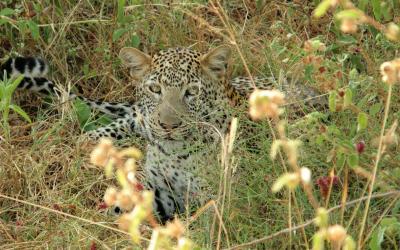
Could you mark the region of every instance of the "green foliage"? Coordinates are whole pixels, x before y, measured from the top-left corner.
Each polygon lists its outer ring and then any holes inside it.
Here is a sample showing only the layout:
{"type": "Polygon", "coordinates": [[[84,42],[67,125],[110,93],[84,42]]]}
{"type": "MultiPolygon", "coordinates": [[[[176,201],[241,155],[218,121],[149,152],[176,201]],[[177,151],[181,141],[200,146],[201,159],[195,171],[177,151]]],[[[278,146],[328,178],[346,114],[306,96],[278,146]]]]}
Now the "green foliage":
{"type": "Polygon", "coordinates": [[[99,127],[107,125],[111,123],[112,119],[106,115],[102,115],[98,118],[94,120],[92,118],[92,113],[90,108],[86,103],[81,100],[78,99],[74,101],[74,107],[81,129],[86,132],[89,131],[97,129],[99,127]]]}
{"type": "Polygon", "coordinates": [[[16,15],[17,11],[9,8],[5,8],[0,11],[0,26],[6,24],[10,25],[11,27],[15,28],[23,35],[26,33],[30,32],[31,35],[34,40],[38,40],[40,35],[39,31],[40,32],[38,24],[32,19],[27,20],[23,19],[14,20],[12,16],[16,15]]]}
{"type": "MultiPolygon", "coordinates": [[[[373,231],[371,239],[369,242],[369,249],[372,250],[381,250],[382,248],[381,246],[384,240],[384,237],[393,237],[392,243],[392,247],[396,247],[400,236],[400,223],[397,217],[388,217],[383,219],[382,220],[375,230],[373,231]]],[[[391,248],[394,249],[396,248],[391,248]]]]}
{"type": "Polygon", "coordinates": [[[0,111],[2,114],[2,126],[8,139],[10,134],[8,120],[10,110],[12,110],[21,116],[26,120],[31,123],[31,121],[29,117],[20,107],[16,105],[11,103],[12,97],[14,92],[23,79],[23,76],[19,76],[18,78],[12,79],[7,79],[6,75],[4,73],[4,80],[0,80],[0,111]]]}

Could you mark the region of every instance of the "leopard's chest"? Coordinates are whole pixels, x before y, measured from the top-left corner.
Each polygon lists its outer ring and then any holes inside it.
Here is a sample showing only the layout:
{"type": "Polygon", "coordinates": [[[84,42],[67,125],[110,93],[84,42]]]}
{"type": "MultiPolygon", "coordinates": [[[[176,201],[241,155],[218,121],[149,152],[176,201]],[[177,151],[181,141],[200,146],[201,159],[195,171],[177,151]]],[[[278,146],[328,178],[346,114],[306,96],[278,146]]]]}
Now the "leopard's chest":
{"type": "Polygon", "coordinates": [[[213,153],[207,145],[201,144],[181,142],[174,142],[172,143],[154,143],[147,146],[146,160],[144,169],[147,176],[152,182],[157,183],[161,182],[166,183],[174,188],[176,193],[184,193],[189,190],[196,192],[203,184],[198,170],[203,169],[209,166],[209,162],[214,160],[213,153]]]}

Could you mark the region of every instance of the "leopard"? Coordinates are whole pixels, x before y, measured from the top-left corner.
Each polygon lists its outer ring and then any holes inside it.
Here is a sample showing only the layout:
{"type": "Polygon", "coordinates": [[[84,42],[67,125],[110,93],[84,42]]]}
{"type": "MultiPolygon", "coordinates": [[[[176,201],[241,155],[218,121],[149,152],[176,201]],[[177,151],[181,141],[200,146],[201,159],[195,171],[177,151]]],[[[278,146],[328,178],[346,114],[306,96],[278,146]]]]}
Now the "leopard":
{"type": "MultiPolygon", "coordinates": [[[[135,48],[127,47],[121,49],[118,56],[128,71],[137,91],[135,103],[117,103],[92,100],[76,94],[70,94],[69,98],[80,98],[92,108],[109,115],[115,120],[109,124],[88,132],[89,138],[96,140],[106,137],[118,140],[135,136],[145,139],[147,143],[143,168],[145,186],[154,192],[154,210],[161,222],[165,222],[187,211],[188,205],[197,203],[199,194],[207,189],[207,183],[198,173],[198,168],[206,168],[208,164],[206,160],[211,156],[210,148],[217,146],[228,132],[232,114],[232,107],[238,106],[256,87],[260,89],[273,89],[277,87],[276,80],[268,78],[242,76],[231,79],[228,72],[232,51],[230,45],[222,45],[203,53],[187,47],[171,48],[159,51],[153,55],[149,55],[135,48]]],[[[12,77],[24,75],[19,87],[43,94],[58,94],[54,83],[45,77],[49,68],[43,59],[32,57],[18,57],[10,59],[1,66],[1,71],[12,77]]],[[[293,84],[287,78],[279,86],[291,102],[301,102],[305,99],[308,106],[326,106],[326,100],[314,89],[298,83],[293,84]]]]}

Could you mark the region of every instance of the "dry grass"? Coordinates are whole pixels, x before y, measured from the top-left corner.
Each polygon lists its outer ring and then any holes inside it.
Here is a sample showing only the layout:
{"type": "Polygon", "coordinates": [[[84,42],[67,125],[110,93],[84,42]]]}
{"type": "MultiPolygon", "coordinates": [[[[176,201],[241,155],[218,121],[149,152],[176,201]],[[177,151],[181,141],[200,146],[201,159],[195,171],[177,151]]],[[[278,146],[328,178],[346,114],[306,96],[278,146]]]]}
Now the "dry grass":
{"type": "MultiPolygon", "coordinates": [[[[328,201],[324,200],[316,184],[313,191],[320,203],[330,208],[340,204],[343,192],[347,191],[347,202],[366,195],[367,179],[337,159],[340,152],[348,153],[351,145],[362,140],[366,141],[366,149],[360,156],[359,165],[369,176],[372,172],[377,147],[373,145],[373,139],[379,136],[386,93],[385,86],[379,81],[378,68],[381,63],[397,57],[400,45],[389,42],[368,28],[364,34],[354,36],[354,41],[339,34],[330,16],[318,21],[311,20],[310,14],[315,6],[305,1],[284,2],[280,1],[225,1],[221,6],[208,4],[203,1],[194,1],[185,4],[171,1],[127,1],[125,12],[129,18],[123,22],[117,19],[117,1],[86,1],[82,0],[62,1],[41,0],[16,2],[6,0],[0,7],[20,10],[21,14],[11,17],[16,20],[26,20],[28,11],[37,13],[32,19],[40,25],[40,39],[34,40],[29,32],[20,32],[9,25],[0,25],[0,57],[16,54],[41,56],[50,62],[52,69],[51,77],[62,89],[77,88],[87,97],[116,101],[134,101],[136,92],[134,84],[128,80],[128,72],[120,64],[117,55],[120,48],[135,45],[140,41],[139,48],[150,53],[169,47],[189,46],[204,52],[209,48],[225,42],[235,42],[237,52],[232,60],[231,75],[245,75],[278,76],[281,70],[301,79],[308,77],[302,48],[304,41],[318,36],[329,48],[323,56],[324,62],[305,83],[318,89],[323,93],[349,87],[353,89],[355,109],[371,114],[371,106],[381,103],[381,109],[369,117],[368,129],[357,134],[356,112],[348,110],[328,114],[330,119],[320,120],[302,119],[287,126],[288,136],[302,140],[300,165],[312,169],[314,179],[328,175],[333,169],[340,180],[338,185],[332,188],[328,201]],[[112,40],[113,32],[121,28],[131,29],[115,41],[112,40]],[[356,67],[360,73],[349,73],[356,67]],[[321,134],[325,136],[325,141],[319,142],[321,134]]],[[[28,124],[15,114],[10,117],[11,140],[0,140],[0,194],[19,199],[25,203],[0,197],[0,244],[3,249],[61,248],[84,249],[110,249],[130,246],[129,238],[123,233],[77,219],[82,218],[104,225],[114,227],[115,218],[99,209],[104,191],[114,180],[105,180],[103,172],[89,164],[88,157],[93,146],[84,139],[72,103],[46,102],[28,93],[18,92],[15,99],[32,118],[33,124],[28,124]]],[[[269,156],[273,130],[267,122],[255,123],[248,121],[243,111],[236,111],[239,118],[239,127],[233,154],[226,155],[224,167],[235,173],[217,180],[212,184],[220,193],[218,204],[209,208],[190,224],[188,236],[203,249],[223,248],[233,246],[261,238],[283,230],[287,230],[246,248],[253,249],[302,249],[311,247],[311,238],[316,229],[307,222],[315,217],[313,209],[302,190],[272,194],[271,185],[285,170],[281,161],[272,161],[269,156]],[[242,127],[255,126],[254,133],[246,135],[242,127]],[[307,224],[288,234],[289,221],[292,226],[307,224]],[[222,214],[222,219],[216,218],[215,208],[222,214]],[[217,223],[222,220],[226,231],[217,223]]],[[[377,175],[375,193],[398,190],[400,185],[399,146],[395,144],[383,155],[377,175]]],[[[371,200],[364,236],[367,245],[372,232],[385,216],[399,216],[398,195],[388,195],[371,200]]],[[[335,210],[330,214],[332,223],[343,223],[353,237],[357,239],[365,204],[361,202],[345,208],[335,210]]],[[[391,124],[400,117],[400,95],[393,94],[387,123],[391,124]]],[[[386,236],[384,245],[391,249],[400,238],[386,236]]],[[[135,137],[121,144],[143,147],[143,142],[135,137]]],[[[214,163],[215,174],[219,176],[223,169],[219,163],[214,163]]],[[[398,93],[398,86],[394,86],[393,93],[398,93]]]]}

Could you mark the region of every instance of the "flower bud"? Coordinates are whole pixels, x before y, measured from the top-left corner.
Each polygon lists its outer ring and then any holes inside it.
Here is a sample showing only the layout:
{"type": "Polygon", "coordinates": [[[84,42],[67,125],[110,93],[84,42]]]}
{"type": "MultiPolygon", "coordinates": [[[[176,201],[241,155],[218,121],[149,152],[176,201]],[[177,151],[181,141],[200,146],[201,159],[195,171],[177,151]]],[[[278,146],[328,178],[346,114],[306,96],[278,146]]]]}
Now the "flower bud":
{"type": "Polygon", "coordinates": [[[143,155],[140,150],[136,149],[138,148],[131,147],[129,148],[124,149],[118,154],[122,157],[126,157],[125,156],[134,158],[134,159],[138,160],[142,159],[143,155]]]}
{"type": "Polygon", "coordinates": [[[356,244],[352,237],[351,236],[347,236],[343,245],[343,249],[341,250],[356,250],[356,244]]]}
{"type": "Polygon", "coordinates": [[[177,250],[192,250],[194,247],[194,245],[192,241],[186,238],[180,238],[178,241],[178,243],[177,250]]]}
{"type": "Polygon", "coordinates": [[[301,179],[304,184],[309,184],[311,181],[311,172],[309,168],[303,167],[300,170],[300,175],[301,179]]]}
{"type": "Polygon", "coordinates": [[[182,224],[179,220],[175,218],[172,222],[168,222],[165,228],[165,229],[164,233],[169,236],[176,239],[180,238],[183,234],[185,230],[184,231],[184,227],[182,224]]]}
{"type": "Polygon", "coordinates": [[[396,67],[397,65],[391,61],[392,62],[385,62],[380,66],[380,70],[382,77],[382,81],[388,84],[393,84],[399,81],[399,74],[400,68],[396,67]]]}
{"type": "Polygon", "coordinates": [[[343,19],[341,23],[341,24],[340,28],[342,32],[347,33],[353,33],[357,32],[358,28],[357,21],[353,19],[343,19]]]}
{"type": "Polygon", "coordinates": [[[277,180],[274,184],[273,183],[272,190],[274,193],[279,191],[285,186],[291,190],[295,189],[298,185],[300,181],[300,177],[298,173],[286,173],[277,179],[277,180]]]}
{"type": "Polygon", "coordinates": [[[117,203],[122,209],[126,210],[130,210],[132,209],[134,204],[133,205],[132,197],[131,199],[132,193],[128,190],[123,190],[117,194],[117,203]]]}
{"type": "Polygon", "coordinates": [[[315,219],[315,224],[321,228],[324,228],[328,226],[329,215],[327,210],[325,208],[321,207],[317,209],[317,215],[315,219]]]}
{"type": "Polygon", "coordinates": [[[256,90],[250,95],[249,102],[250,107],[249,112],[252,119],[257,120],[264,119],[268,117],[271,118],[277,118],[283,111],[278,107],[286,102],[284,100],[284,95],[280,92],[276,90],[256,90]]]}
{"type": "Polygon", "coordinates": [[[312,250],[324,250],[325,244],[325,234],[324,232],[320,230],[320,231],[314,234],[312,242],[312,250]]]}
{"type": "Polygon", "coordinates": [[[334,247],[335,245],[338,249],[343,243],[346,238],[347,234],[345,229],[340,225],[336,224],[337,225],[330,226],[327,231],[327,238],[331,243],[334,247]]]}
{"type": "Polygon", "coordinates": [[[104,202],[109,206],[110,206],[114,205],[117,199],[117,189],[113,187],[109,187],[106,191],[104,195],[104,202]]]}
{"type": "Polygon", "coordinates": [[[394,41],[399,41],[400,39],[400,27],[392,22],[390,23],[389,23],[385,31],[385,34],[388,39],[394,41]]]}

